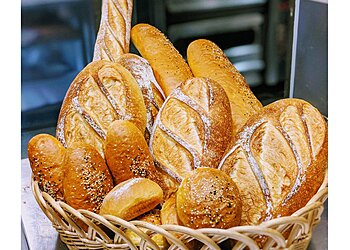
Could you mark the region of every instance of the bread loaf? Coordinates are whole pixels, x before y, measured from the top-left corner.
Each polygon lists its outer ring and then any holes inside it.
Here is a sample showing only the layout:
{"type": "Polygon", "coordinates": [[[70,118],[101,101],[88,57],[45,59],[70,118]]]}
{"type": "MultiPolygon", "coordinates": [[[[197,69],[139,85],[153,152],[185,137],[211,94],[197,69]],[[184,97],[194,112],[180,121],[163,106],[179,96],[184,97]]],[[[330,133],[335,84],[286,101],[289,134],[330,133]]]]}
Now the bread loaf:
{"type": "Polygon", "coordinates": [[[144,178],[133,178],[119,184],[110,191],[103,201],[100,212],[100,214],[105,215],[113,215],[121,218],[125,220],[130,220],[135,218],[151,210],[157,206],[163,199],[163,192],[159,185],[152,181],[148,179],[144,178]]]}
{"type": "MultiPolygon", "coordinates": [[[[158,209],[152,209],[152,210],[136,218],[137,219],[134,220],[147,222],[157,226],[161,225],[160,214],[160,210],[158,209]]],[[[160,234],[155,234],[150,238],[157,244],[161,250],[166,249],[168,249],[169,245],[165,237],[164,237],[160,234]]],[[[125,233],[127,237],[131,239],[132,243],[136,245],[136,246],[140,246],[141,240],[141,238],[135,233],[128,229],[127,229],[125,233]]],[[[148,230],[145,228],[141,228],[142,231],[146,232],[148,230]]]]}
{"type": "Polygon", "coordinates": [[[166,96],[170,94],[171,91],[184,81],[193,76],[189,67],[185,61],[176,49],[163,33],[153,26],[146,24],[138,24],[131,29],[131,38],[133,43],[142,56],[144,58],[149,62],[153,70],[155,76],[166,96]]]}
{"type": "Polygon", "coordinates": [[[189,65],[195,77],[208,77],[220,84],[224,89],[228,97],[230,102],[233,125],[233,135],[235,135],[239,129],[243,126],[250,116],[257,113],[262,107],[262,105],[252,92],[249,87],[244,78],[228,59],[220,48],[211,41],[203,39],[193,41],[188,47],[187,52],[187,57],[189,65]]]}
{"type": "Polygon", "coordinates": [[[92,145],[103,155],[103,142],[106,137],[106,133],[109,126],[114,120],[128,120],[134,123],[143,133],[146,126],[146,110],[141,91],[131,73],[119,64],[102,60],[100,61],[92,62],[83,69],[74,80],[68,90],[63,102],[59,116],[56,133],[59,141],[66,147],[70,146],[74,142],[80,142],[92,145]]]}
{"type": "Polygon", "coordinates": [[[38,134],[31,139],[28,144],[28,156],[30,164],[33,174],[34,180],[38,182],[39,187],[42,191],[47,193],[57,200],[63,200],[63,188],[62,183],[64,175],[64,165],[65,149],[59,141],[54,137],[50,135],[46,134],[38,134]]]}
{"type": "Polygon", "coordinates": [[[64,196],[66,203],[76,209],[85,209],[93,212],[98,213],[103,200],[106,195],[113,187],[113,181],[105,161],[95,148],[87,144],[75,143],[70,146],[72,147],[67,148],[65,162],[65,172],[63,182],[64,196]]]}
{"type": "Polygon", "coordinates": [[[328,145],[327,134],[327,124],[317,109],[307,102],[297,99],[283,99],[266,106],[257,114],[252,116],[237,135],[227,153],[220,164],[219,168],[232,177],[240,192],[243,204],[242,225],[251,224],[258,224],[263,221],[282,216],[291,214],[305,205],[322,184],[327,166],[328,145]]]}
{"type": "Polygon", "coordinates": [[[132,123],[128,121],[117,120],[110,125],[105,143],[105,157],[108,165],[116,184],[118,184],[131,178],[136,177],[148,178],[161,186],[163,186],[161,177],[159,175],[154,165],[153,159],[143,135],[137,127],[132,123]]]}
{"type": "Polygon", "coordinates": [[[110,61],[115,62],[119,56],[125,53],[129,53],[130,36],[133,1],[131,0],[102,0],[101,17],[100,25],[95,44],[93,61],[102,60],[106,60],[110,61]]]}
{"type": "MultiPolygon", "coordinates": [[[[176,207],[176,194],[174,194],[171,196],[163,203],[162,208],[160,212],[161,223],[165,225],[183,225],[178,217],[176,207]]],[[[176,235],[180,236],[179,234],[176,235]]]]}
{"type": "Polygon", "coordinates": [[[147,117],[147,122],[145,134],[146,141],[148,142],[152,129],[155,118],[158,112],[164,101],[165,96],[161,88],[155,78],[151,67],[147,61],[143,58],[134,54],[127,53],[127,54],[122,55],[118,58],[117,62],[126,68],[133,76],[141,89],[144,101],[146,107],[147,117]]]}
{"type": "Polygon", "coordinates": [[[238,189],[230,177],[220,170],[211,168],[199,168],[189,173],[188,173],[182,182],[176,194],[176,206],[178,217],[184,225],[193,228],[206,228],[210,227],[221,228],[229,228],[240,224],[242,209],[242,205],[238,189]]]}
{"type": "Polygon", "coordinates": [[[166,100],[158,115],[154,125],[154,130],[150,142],[150,148],[155,160],[158,162],[159,166],[171,176],[180,181],[190,171],[201,166],[213,167],[217,167],[231,139],[232,119],[231,121],[229,102],[227,97],[222,87],[218,84],[209,79],[203,78],[193,78],[186,81],[174,90],[166,100]]]}

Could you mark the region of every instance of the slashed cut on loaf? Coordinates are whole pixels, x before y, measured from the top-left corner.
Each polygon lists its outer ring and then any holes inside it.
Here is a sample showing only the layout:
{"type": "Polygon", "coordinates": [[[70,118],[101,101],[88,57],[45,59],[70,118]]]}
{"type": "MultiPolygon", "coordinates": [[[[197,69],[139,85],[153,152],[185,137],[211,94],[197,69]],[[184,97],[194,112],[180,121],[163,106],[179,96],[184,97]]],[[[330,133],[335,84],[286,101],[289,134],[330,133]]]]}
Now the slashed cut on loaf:
{"type": "Polygon", "coordinates": [[[318,190],[324,179],[327,167],[328,150],[327,125],[321,113],[309,103],[298,99],[283,99],[266,106],[259,114],[252,116],[237,135],[227,153],[220,164],[219,168],[229,175],[237,185],[242,199],[242,224],[258,224],[265,220],[289,215],[304,206],[318,190]]]}
{"type": "Polygon", "coordinates": [[[129,71],[119,64],[102,60],[88,64],[74,80],[68,90],[62,105],[58,121],[56,133],[59,140],[66,148],[74,142],[84,142],[95,147],[103,157],[103,142],[106,137],[106,133],[109,126],[114,120],[130,120],[143,134],[146,126],[146,110],[141,91],[135,80],[129,71]]]}
{"type": "Polygon", "coordinates": [[[232,122],[230,114],[230,108],[228,99],[222,87],[215,82],[207,78],[191,78],[172,91],[159,112],[155,122],[153,133],[150,142],[150,148],[155,160],[159,165],[161,169],[165,171],[180,182],[187,172],[199,167],[209,167],[216,168],[220,161],[231,139],[231,134],[232,122]]]}

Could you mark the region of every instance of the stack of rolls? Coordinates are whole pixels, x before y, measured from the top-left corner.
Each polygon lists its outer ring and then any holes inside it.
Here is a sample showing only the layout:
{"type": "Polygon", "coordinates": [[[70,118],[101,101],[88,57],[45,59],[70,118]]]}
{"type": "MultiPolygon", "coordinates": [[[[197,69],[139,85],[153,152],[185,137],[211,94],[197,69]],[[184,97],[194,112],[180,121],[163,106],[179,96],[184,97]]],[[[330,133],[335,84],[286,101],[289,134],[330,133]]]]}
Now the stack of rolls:
{"type": "MultiPolygon", "coordinates": [[[[161,31],[149,24],[137,24],[131,29],[132,0],[104,0],[100,27],[96,42],[94,60],[83,69],[73,81],[64,99],[58,119],[56,137],[40,134],[31,139],[28,145],[28,155],[34,178],[41,190],[77,209],[85,209],[103,215],[114,215],[126,220],[138,219],[159,224],[173,224],[196,228],[228,228],[240,225],[256,225],[264,221],[291,214],[305,205],[317,191],[323,181],[327,168],[328,151],[327,124],[319,111],[308,102],[297,99],[283,99],[263,107],[250,89],[244,78],[230,62],[220,48],[211,41],[200,39],[192,42],[187,49],[187,63],[177,50],[161,31]],[[128,54],[130,38],[141,55],[128,54]]],[[[168,243],[158,235],[156,239],[165,247],[168,243]]]]}

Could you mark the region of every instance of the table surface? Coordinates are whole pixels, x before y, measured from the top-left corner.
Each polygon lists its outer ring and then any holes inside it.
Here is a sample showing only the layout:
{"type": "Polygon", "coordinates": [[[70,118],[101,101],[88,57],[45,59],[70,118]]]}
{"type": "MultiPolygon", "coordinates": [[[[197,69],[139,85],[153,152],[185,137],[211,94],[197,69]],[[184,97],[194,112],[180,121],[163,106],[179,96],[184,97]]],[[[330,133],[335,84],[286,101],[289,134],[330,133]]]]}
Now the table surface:
{"type": "MultiPolygon", "coordinates": [[[[31,178],[31,171],[28,159],[23,159],[21,163],[22,178],[21,185],[21,190],[22,234],[22,250],[30,249],[31,250],[66,250],[68,249],[64,243],[60,240],[56,231],[49,220],[41,210],[36,201],[32,193],[30,184],[31,178]]],[[[320,223],[314,230],[312,240],[307,250],[321,250],[328,249],[327,245],[328,241],[328,206],[326,201],[325,205],[325,209],[322,215],[320,223]]]]}

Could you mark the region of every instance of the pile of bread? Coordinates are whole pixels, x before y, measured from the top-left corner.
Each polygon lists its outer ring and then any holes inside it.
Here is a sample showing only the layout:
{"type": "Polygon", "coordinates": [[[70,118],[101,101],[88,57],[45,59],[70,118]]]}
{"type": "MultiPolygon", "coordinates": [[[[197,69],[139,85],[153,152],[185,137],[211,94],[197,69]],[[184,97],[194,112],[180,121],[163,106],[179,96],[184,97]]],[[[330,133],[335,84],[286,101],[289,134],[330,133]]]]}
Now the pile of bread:
{"type": "Polygon", "coordinates": [[[204,39],[195,40],[187,48],[187,63],[166,37],[156,28],[147,24],[138,24],[131,28],[132,0],[103,0],[102,17],[95,47],[94,60],[79,73],[72,83],[63,102],[58,120],[56,137],[44,134],[33,137],[28,144],[28,154],[34,177],[42,191],[46,192],[59,201],[63,201],[76,209],[85,209],[96,213],[114,215],[127,220],[136,219],[150,221],[155,224],[176,224],[196,228],[210,227],[227,228],[239,225],[255,225],[270,219],[291,214],[305,205],[317,191],[323,181],[327,168],[328,149],[327,124],[319,111],[306,101],[295,99],[283,99],[263,107],[250,89],[244,78],[235,68],[216,44],[204,39]],[[128,53],[130,38],[141,56],[128,53]]]}

